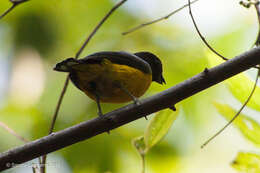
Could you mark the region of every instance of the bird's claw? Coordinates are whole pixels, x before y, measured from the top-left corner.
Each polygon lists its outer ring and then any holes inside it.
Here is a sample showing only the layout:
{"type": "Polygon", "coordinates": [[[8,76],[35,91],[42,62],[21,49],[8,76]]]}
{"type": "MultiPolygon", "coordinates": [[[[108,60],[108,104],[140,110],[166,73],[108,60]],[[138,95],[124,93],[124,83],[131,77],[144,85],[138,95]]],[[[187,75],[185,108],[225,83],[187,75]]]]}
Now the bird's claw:
{"type": "Polygon", "coordinates": [[[137,106],[141,104],[138,98],[134,98],[133,100],[135,105],[137,105],[137,106]]]}

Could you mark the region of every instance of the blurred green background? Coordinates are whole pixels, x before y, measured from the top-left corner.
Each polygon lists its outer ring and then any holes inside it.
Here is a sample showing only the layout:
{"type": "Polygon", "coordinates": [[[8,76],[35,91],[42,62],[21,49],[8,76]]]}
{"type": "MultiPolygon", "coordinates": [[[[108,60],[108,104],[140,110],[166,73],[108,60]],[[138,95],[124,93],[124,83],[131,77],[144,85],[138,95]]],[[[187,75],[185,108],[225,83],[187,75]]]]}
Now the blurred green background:
{"type": "MultiPolygon", "coordinates": [[[[47,1],[32,0],[21,5],[0,21],[0,120],[21,135],[29,140],[35,140],[47,134],[58,98],[64,83],[66,75],[52,70],[56,63],[68,57],[73,57],[88,35],[101,19],[112,7],[117,1],[100,0],[96,1],[86,0],[57,0],[47,1]]],[[[167,84],[163,86],[153,83],[148,92],[142,97],[147,97],[171,87],[178,83],[187,79],[209,67],[216,65],[218,57],[211,54],[199,38],[192,25],[187,8],[169,19],[147,27],[125,36],[120,34],[137,25],[165,15],[186,3],[180,0],[173,1],[148,1],[128,0],[119,10],[115,12],[101,28],[90,42],[84,51],[82,57],[97,51],[118,51],[122,50],[130,52],[149,51],[159,56],[163,62],[164,74],[167,84]]],[[[227,103],[237,110],[241,104],[238,95],[229,88],[226,83],[222,83],[185,100],[179,104],[180,114],[167,135],[160,143],[150,150],[146,157],[146,173],[176,173],[237,172],[228,165],[235,157],[238,151],[244,150],[259,151],[249,142],[235,128],[230,127],[204,149],[200,149],[200,145],[225,124],[226,120],[218,114],[213,102],[227,103]]],[[[148,122],[144,118],[116,129],[109,134],[103,134],[53,153],[47,159],[51,163],[46,172],[105,173],[126,173],[141,172],[141,159],[131,142],[136,137],[143,135],[148,122]]],[[[213,47],[226,57],[231,58],[251,48],[256,38],[258,28],[256,15],[253,8],[247,9],[240,6],[237,1],[227,2],[223,0],[212,2],[201,0],[193,6],[195,17],[201,30],[213,47]]],[[[61,130],[97,116],[96,104],[70,83],[55,126],[55,131],[61,130]]],[[[0,152],[24,144],[0,127],[0,152]]],[[[103,112],[109,112],[124,105],[102,104],[103,112]]],[[[22,166],[5,172],[31,172],[30,166],[22,166]]],[[[0,0],[0,13],[4,12],[11,4],[6,0],[0,0]]],[[[247,107],[246,111],[258,121],[257,112],[247,107]]],[[[245,74],[249,79],[253,79],[256,73],[253,69],[245,74]]],[[[250,93],[246,90],[245,98],[250,93]]]]}

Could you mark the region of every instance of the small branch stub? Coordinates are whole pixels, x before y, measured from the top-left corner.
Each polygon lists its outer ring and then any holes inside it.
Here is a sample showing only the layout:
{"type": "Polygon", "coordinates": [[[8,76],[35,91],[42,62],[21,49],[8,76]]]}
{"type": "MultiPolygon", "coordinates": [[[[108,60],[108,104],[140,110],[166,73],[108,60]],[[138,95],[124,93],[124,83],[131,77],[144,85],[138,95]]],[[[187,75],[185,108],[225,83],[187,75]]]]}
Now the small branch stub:
{"type": "Polygon", "coordinates": [[[173,105],[168,108],[172,110],[172,111],[176,111],[177,110],[175,106],[176,105],[173,105]]]}

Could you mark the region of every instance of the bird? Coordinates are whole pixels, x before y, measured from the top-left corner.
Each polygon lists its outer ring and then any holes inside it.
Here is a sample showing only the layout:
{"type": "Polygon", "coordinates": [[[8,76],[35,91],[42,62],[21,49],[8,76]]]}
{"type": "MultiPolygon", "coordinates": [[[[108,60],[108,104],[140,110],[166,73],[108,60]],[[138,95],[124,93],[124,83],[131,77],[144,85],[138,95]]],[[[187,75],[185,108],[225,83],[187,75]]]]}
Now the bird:
{"type": "Polygon", "coordinates": [[[136,105],[140,104],[138,98],[146,92],[153,81],[162,84],[166,84],[165,80],[162,74],[163,70],[161,61],[155,54],[148,52],[144,52],[130,53],[122,51],[101,51],[89,55],[81,59],[68,58],[56,64],[54,70],[56,71],[69,73],[69,78],[76,87],[97,103],[99,117],[103,115],[100,103],[123,103],[133,101],[136,105]]]}

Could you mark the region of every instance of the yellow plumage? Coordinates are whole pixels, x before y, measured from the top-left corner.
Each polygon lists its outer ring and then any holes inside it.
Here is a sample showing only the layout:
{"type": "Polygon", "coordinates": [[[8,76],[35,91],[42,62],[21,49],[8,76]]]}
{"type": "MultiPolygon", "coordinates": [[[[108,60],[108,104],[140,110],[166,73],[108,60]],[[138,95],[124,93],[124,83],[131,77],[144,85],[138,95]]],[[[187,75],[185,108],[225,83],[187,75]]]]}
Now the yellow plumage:
{"type": "Polygon", "coordinates": [[[81,64],[73,66],[73,69],[75,69],[79,87],[87,95],[94,100],[96,99],[95,95],[92,90],[90,84],[93,81],[96,85],[97,91],[100,97],[100,102],[121,103],[131,101],[132,99],[130,96],[117,86],[119,84],[129,91],[133,96],[138,97],[142,96],[149,87],[152,81],[152,74],[145,73],[135,68],[126,65],[114,64],[105,58],[100,64],[81,64]]]}

